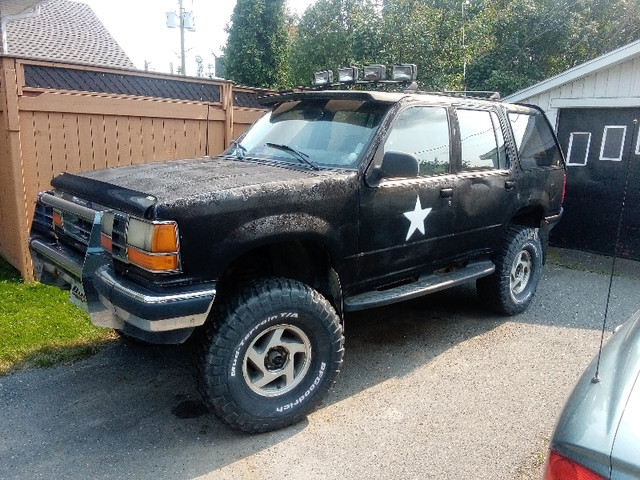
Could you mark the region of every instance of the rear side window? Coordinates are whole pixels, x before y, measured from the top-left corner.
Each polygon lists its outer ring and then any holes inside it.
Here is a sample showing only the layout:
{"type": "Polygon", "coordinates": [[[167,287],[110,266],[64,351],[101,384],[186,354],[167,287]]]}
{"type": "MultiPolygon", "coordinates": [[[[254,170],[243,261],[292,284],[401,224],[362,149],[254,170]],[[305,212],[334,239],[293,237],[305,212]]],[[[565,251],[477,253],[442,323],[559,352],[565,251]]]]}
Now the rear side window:
{"type": "Polygon", "coordinates": [[[520,163],[523,169],[528,169],[557,166],[561,164],[561,153],[555,141],[554,135],[541,112],[535,112],[527,113],[511,112],[507,114],[513,130],[515,140],[520,159],[520,163]]]}
{"type": "Polygon", "coordinates": [[[501,169],[509,169],[505,152],[504,140],[497,115],[493,112],[487,111],[458,109],[457,113],[460,130],[462,161],[462,171],[477,171],[501,169]]]}

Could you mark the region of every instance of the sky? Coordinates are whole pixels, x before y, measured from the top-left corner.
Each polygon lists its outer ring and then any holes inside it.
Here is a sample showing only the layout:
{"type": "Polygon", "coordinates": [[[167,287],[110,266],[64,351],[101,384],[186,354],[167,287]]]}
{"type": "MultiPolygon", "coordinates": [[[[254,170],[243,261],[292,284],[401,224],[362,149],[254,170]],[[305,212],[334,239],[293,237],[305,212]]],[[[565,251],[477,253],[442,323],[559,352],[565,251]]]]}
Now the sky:
{"type": "MultiPolygon", "coordinates": [[[[138,68],[145,69],[145,62],[149,62],[148,70],[170,74],[172,62],[174,74],[180,65],[180,35],[179,28],[167,28],[166,23],[166,13],[172,11],[178,12],[178,0],[111,0],[107,2],[103,0],[80,0],[90,5],[102,22],[138,68]]],[[[227,36],[223,28],[229,23],[236,0],[183,0],[183,9],[193,12],[195,31],[185,31],[186,74],[195,76],[197,67],[195,59],[196,55],[202,56],[205,76],[209,73],[209,64],[213,70],[215,56],[220,55],[227,36]]],[[[287,6],[293,12],[301,15],[314,0],[287,0],[287,6]]]]}

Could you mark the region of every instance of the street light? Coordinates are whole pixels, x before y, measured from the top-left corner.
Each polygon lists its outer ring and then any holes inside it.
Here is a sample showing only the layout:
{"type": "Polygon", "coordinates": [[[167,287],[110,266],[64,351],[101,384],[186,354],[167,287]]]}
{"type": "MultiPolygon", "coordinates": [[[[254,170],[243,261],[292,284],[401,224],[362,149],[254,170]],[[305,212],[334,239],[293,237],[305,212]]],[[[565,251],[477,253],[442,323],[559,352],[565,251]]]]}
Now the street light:
{"type": "Polygon", "coordinates": [[[185,11],[183,7],[183,0],[179,0],[179,8],[177,13],[173,11],[166,13],[166,26],[169,28],[180,28],[180,41],[181,63],[181,71],[182,75],[186,75],[185,49],[184,38],[184,34],[185,30],[191,31],[195,31],[193,13],[185,11]]]}

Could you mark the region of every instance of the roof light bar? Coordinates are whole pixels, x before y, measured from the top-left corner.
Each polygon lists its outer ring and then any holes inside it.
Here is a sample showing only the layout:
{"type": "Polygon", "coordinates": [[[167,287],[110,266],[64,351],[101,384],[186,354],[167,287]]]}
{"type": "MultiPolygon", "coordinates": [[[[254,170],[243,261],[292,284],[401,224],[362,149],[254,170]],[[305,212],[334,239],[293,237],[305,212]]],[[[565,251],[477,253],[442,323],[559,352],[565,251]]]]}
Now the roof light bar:
{"type": "Polygon", "coordinates": [[[395,81],[415,81],[417,78],[417,66],[414,64],[402,64],[400,65],[394,65],[392,68],[392,79],[395,81]]]}
{"type": "Polygon", "coordinates": [[[317,86],[327,86],[333,83],[333,70],[326,70],[324,71],[319,71],[314,73],[314,84],[317,86]]]}
{"type": "Polygon", "coordinates": [[[342,83],[355,83],[359,78],[359,71],[357,67],[353,66],[343,67],[338,69],[338,81],[342,83]]]}

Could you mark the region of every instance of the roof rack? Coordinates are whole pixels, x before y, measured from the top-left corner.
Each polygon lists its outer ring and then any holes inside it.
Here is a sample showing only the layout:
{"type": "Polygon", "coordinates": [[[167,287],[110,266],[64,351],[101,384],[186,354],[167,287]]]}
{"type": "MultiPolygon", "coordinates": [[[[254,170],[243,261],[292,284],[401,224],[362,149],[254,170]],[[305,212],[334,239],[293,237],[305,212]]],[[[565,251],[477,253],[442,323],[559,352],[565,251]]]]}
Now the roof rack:
{"type": "Polygon", "coordinates": [[[493,100],[500,100],[501,98],[500,93],[496,91],[476,91],[472,90],[456,91],[446,91],[445,89],[444,93],[448,95],[459,95],[465,97],[470,97],[483,98],[493,100]]]}
{"type": "Polygon", "coordinates": [[[418,90],[417,82],[413,82],[408,88],[403,91],[404,93],[427,94],[436,95],[457,96],[465,98],[470,98],[468,97],[476,98],[494,100],[498,101],[501,99],[499,91],[479,91],[469,90],[455,91],[451,90],[435,91],[426,91],[418,90]]]}

